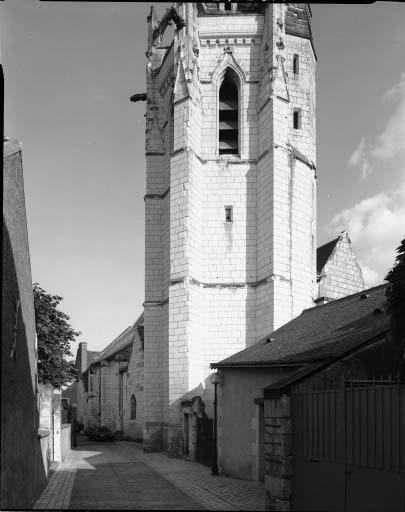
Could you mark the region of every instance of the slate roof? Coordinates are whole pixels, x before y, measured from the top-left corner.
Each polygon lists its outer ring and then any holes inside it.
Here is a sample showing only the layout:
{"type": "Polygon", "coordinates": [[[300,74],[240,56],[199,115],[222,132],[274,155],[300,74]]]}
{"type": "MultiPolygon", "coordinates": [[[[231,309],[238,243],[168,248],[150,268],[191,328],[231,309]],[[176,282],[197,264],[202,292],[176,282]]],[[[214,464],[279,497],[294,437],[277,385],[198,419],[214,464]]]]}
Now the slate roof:
{"type": "Polygon", "coordinates": [[[305,3],[289,3],[287,9],[285,19],[285,33],[309,39],[312,41],[311,20],[311,13],[310,9],[309,4],[305,3]]]}
{"type": "Polygon", "coordinates": [[[383,284],[373,288],[318,306],[303,311],[301,315],[281,327],[259,342],[217,363],[212,363],[210,367],[253,366],[292,366],[330,360],[334,359],[343,354],[380,335],[388,329],[388,317],[385,312],[385,294],[387,285],[383,284]]]}
{"type": "Polygon", "coordinates": [[[138,325],[143,322],[143,312],[135,323],[128,327],[116,338],[103,350],[99,353],[97,358],[93,361],[96,363],[109,358],[116,355],[121,355],[125,358],[129,358],[134,338],[138,325]]]}
{"type": "Polygon", "coordinates": [[[337,237],[337,238],[317,248],[317,274],[319,275],[332,253],[338,242],[340,238],[341,237],[337,237]]]}
{"type": "Polygon", "coordinates": [[[87,351],[87,362],[88,366],[92,364],[97,359],[100,354],[100,352],[98,351],[87,351]]]}

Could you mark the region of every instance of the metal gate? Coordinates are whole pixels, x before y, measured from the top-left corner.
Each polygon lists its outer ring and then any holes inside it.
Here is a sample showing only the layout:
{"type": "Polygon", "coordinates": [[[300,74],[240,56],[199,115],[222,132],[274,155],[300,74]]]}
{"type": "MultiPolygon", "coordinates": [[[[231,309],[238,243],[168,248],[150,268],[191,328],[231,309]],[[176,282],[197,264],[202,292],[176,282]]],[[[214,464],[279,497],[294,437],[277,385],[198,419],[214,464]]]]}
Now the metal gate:
{"type": "Polygon", "coordinates": [[[291,405],[293,436],[294,475],[292,481],[292,510],[351,512],[405,512],[405,384],[389,379],[346,379],[321,385],[303,383],[294,387],[291,394],[291,405]]]}
{"type": "Polygon", "coordinates": [[[213,453],[214,444],[213,443],[213,420],[204,415],[197,418],[197,461],[209,467],[212,463],[213,453]]]}

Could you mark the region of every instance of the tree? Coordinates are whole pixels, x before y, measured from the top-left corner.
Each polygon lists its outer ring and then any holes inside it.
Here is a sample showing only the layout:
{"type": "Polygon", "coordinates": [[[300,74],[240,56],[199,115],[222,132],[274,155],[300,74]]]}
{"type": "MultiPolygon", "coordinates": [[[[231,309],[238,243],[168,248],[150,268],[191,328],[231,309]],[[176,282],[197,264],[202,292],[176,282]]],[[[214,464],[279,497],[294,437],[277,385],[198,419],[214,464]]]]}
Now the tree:
{"type": "Polygon", "coordinates": [[[395,259],[396,263],[392,269],[387,275],[386,280],[390,283],[387,289],[386,295],[387,297],[387,309],[390,316],[390,328],[393,338],[398,342],[402,349],[405,349],[405,237],[396,251],[397,255],[395,259]]]}
{"type": "Polygon", "coordinates": [[[76,371],[73,363],[67,361],[65,358],[73,355],[70,351],[70,345],[81,333],[73,329],[68,321],[71,318],[63,312],[58,310],[57,307],[63,298],[57,295],[51,295],[46,292],[40,287],[38,283],[34,283],[33,288],[36,324],[36,328],[38,340],[38,375],[41,382],[52,384],[56,388],[60,388],[67,383],[73,380],[76,376],[76,371]]]}

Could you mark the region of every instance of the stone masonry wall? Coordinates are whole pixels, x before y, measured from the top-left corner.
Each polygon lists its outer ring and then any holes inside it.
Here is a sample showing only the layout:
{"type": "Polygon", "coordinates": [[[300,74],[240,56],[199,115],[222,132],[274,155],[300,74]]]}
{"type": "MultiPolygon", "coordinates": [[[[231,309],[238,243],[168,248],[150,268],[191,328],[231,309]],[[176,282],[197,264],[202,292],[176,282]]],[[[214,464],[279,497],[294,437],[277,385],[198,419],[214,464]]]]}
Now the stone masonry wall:
{"type": "Polygon", "coordinates": [[[265,442],[265,483],[266,503],[268,510],[281,511],[289,511],[291,502],[291,480],[293,468],[292,449],[292,423],[290,409],[290,398],[284,395],[279,398],[264,399],[265,442]]]}
{"type": "Polygon", "coordinates": [[[318,296],[330,299],[336,299],[359,292],[365,288],[365,285],[360,267],[352,249],[350,240],[347,233],[343,232],[340,236],[335,248],[323,268],[320,276],[318,296]]]}
{"type": "Polygon", "coordinates": [[[266,14],[235,14],[227,16],[197,16],[197,4],[177,4],[187,28],[175,31],[173,44],[166,53],[149,39],[147,83],[146,144],[147,168],[145,258],[145,410],[144,449],[162,449],[168,428],[167,443],[181,451],[183,431],[180,402],[199,394],[210,409],[212,404],[212,390],[209,384],[210,364],[246,347],[311,306],[315,289],[316,206],[315,197],[315,90],[314,86],[315,62],[310,42],[284,33],[282,21],[286,9],[284,5],[267,5],[266,14]],[[218,155],[218,91],[227,68],[231,68],[239,81],[239,155],[218,155]],[[301,58],[300,77],[289,78],[293,55],[299,51],[301,58]],[[292,124],[294,107],[302,110],[302,127],[294,131],[292,124]],[[225,206],[233,207],[233,222],[225,222],[225,206]],[[297,160],[295,149],[302,154],[297,160]]]}

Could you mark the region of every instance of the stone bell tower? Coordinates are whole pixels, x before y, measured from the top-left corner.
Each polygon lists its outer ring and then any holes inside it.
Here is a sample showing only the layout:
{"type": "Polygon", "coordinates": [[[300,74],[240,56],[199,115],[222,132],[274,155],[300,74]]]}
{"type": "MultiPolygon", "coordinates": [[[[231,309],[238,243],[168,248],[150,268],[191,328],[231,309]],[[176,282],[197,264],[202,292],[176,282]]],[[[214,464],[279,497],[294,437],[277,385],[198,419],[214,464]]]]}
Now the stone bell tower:
{"type": "Polygon", "coordinates": [[[310,7],[306,4],[236,3],[183,3],[177,2],[159,20],[153,7],[148,18],[146,144],[147,177],[146,208],[145,331],[144,383],[145,403],[144,446],[146,450],[165,449],[177,454],[193,452],[193,438],[189,421],[185,422],[193,397],[200,397],[198,414],[212,416],[212,389],[209,379],[211,362],[220,360],[252,344],[313,305],[316,281],[316,218],[315,57],[310,26],[310,7]],[[163,34],[171,23],[174,38],[169,46],[163,45],[163,34]]]}

